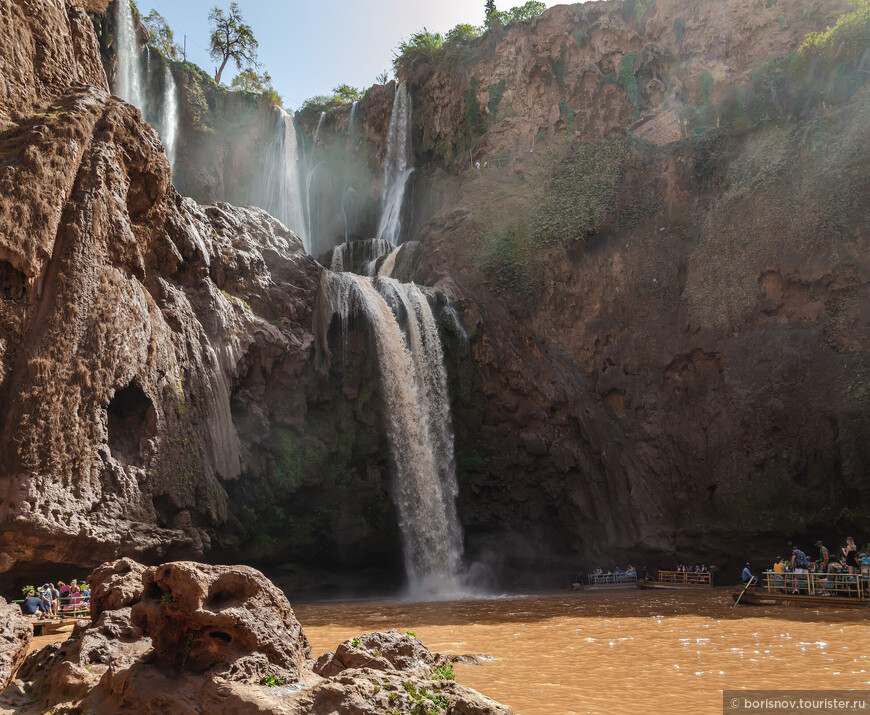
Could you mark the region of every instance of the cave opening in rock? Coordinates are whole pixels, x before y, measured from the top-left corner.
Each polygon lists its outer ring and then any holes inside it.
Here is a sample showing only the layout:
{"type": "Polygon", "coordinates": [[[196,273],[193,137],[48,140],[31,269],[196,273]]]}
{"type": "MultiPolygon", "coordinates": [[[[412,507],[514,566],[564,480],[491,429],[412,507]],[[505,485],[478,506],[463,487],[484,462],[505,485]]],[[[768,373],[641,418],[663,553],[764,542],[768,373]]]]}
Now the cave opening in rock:
{"type": "Polygon", "coordinates": [[[26,285],[26,277],[22,272],[18,270],[8,261],[4,260],[0,260],[0,298],[4,298],[14,300],[22,300],[25,298],[26,285]]]}
{"type": "Polygon", "coordinates": [[[113,457],[124,464],[134,464],[140,462],[140,443],[143,438],[154,434],[155,424],[155,412],[152,402],[138,385],[132,383],[116,392],[108,407],[108,444],[113,457]]]}

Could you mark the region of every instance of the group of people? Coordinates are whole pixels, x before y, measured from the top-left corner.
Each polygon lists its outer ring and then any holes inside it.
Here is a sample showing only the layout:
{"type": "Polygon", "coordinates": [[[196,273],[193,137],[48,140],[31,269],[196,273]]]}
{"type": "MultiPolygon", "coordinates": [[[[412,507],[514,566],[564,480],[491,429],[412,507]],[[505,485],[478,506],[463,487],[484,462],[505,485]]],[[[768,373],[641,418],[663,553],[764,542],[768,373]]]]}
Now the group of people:
{"type": "MultiPolygon", "coordinates": [[[[820,539],[815,545],[818,550],[818,555],[814,560],[797,546],[792,547],[791,559],[787,562],[781,557],[777,557],[771,571],[775,574],[793,573],[798,574],[846,574],[852,576],[860,574],[870,577],[870,553],[858,553],[854,537],[847,537],[845,545],[840,547],[840,555],[832,558],[830,551],[820,539]]],[[[745,585],[758,583],[758,579],[751,573],[751,564],[747,562],[742,572],[742,580],[745,585]]],[[[774,576],[774,584],[785,584],[784,577],[774,576]]],[[[808,578],[801,581],[795,579],[794,584],[804,583],[809,584],[808,578]]],[[[824,588],[826,579],[821,579],[820,583],[824,588]]],[[[799,591],[795,588],[794,593],[799,591]]]]}
{"type": "MultiPolygon", "coordinates": [[[[606,572],[600,568],[596,568],[593,572],[588,574],[586,578],[587,582],[591,584],[602,583],[618,583],[635,581],[637,577],[636,569],[633,565],[629,565],[626,570],[622,570],[618,565],[613,569],[606,572]]],[[[582,578],[578,575],[577,583],[581,582],[582,578]]]]}
{"type": "Polygon", "coordinates": [[[23,614],[35,617],[54,618],[61,617],[66,614],[75,615],[89,609],[90,589],[85,581],[80,584],[74,578],[69,584],[59,581],[56,586],[52,583],[45,583],[42,587],[35,589],[31,586],[25,587],[24,592],[25,597],[20,606],[23,614]]]}

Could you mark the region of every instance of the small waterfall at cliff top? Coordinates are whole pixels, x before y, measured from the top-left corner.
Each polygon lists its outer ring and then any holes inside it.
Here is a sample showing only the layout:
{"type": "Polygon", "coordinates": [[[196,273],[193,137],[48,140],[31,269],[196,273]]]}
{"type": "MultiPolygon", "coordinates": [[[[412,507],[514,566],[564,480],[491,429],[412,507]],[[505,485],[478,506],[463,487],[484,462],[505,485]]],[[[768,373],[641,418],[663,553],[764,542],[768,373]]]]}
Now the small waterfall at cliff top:
{"type": "Polygon", "coordinates": [[[178,90],[173,75],[167,65],[164,69],[164,88],[161,112],[162,127],[161,136],[169,163],[171,168],[174,168],[179,117],[178,110],[178,90]]]}
{"type": "Polygon", "coordinates": [[[371,278],[349,273],[333,275],[333,302],[344,332],[352,313],[363,313],[373,335],[380,373],[388,440],[394,465],[393,490],[402,535],[404,560],[411,593],[418,596],[456,593],[460,587],[460,571],[463,551],[462,536],[455,503],[458,492],[453,451],[453,437],[444,358],[434,316],[423,289],[414,284],[403,284],[388,278],[371,278]],[[400,327],[400,320],[406,324],[406,331],[400,327]]]}
{"type": "Polygon", "coordinates": [[[145,106],[144,82],[132,9],[129,0],[118,0],[117,7],[117,41],[118,45],[117,60],[117,78],[115,92],[118,96],[142,110],[145,106]]]}
{"type": "Polygon", "coordinates": [[[401,216],[407,180],[414,168],[410,167],[410,145],[411,99],[404,82],[398,85],[395,95],[387,137],[387,151],[384,169],[384,184],[381,202],[382,208],[377,234],[377,238],[385,239],[397,246],[401,241],[401,216]]]}
{"type": "Polygon", "coordinates": [[[259,180],[252,190],[251,203],[264,209],[297,234],[301,239],[306,250],[310,252],[310,244],[306,216],[306,203],[303,196],[304,190],[300,174],[299,148],[296,125],[292,117],[279,107],[276,112],[273,134],[265,155],[264,162],[259,176],[259,180]]]}
{"type": "Polygon", "coordinates": [[[126,0],[117,0],[117,72],[114,93],[140,110],[144,120],[159,131],[171,169],[175,163],[179,123],[178,89],[167,59],[163,63],[151,61],[151,53],[158,53],[152,48],[146,46],[143,69],[143,58],[138,45],[135,22],[130,2],[126,0]],[[156,88],[162,88],[157,98],[155,93],[156,88]],[[160,66],[164,70],[158,74],[160,66]]]}

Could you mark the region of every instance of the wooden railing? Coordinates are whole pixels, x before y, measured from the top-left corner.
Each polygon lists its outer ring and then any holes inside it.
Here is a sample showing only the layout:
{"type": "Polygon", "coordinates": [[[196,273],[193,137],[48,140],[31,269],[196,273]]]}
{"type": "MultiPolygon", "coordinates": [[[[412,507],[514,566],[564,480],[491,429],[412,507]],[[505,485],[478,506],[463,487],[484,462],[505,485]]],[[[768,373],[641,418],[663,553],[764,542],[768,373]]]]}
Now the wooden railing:
{"type": "Polygon", "coordinates": [[[760,579],[759,589],[771,593],[796,593],[806,595],[823,595],[860,598],[870,598],[870,577],[845,573],[779,573],[765,570],[760,579]]]}
{"type": "Polygon", "coordinates": [[[587,583],[590,585],[613,584],[634,584],[637,580],[636,572],[625,572],[615,573],[611,572],[609,573],[593,573],[587,574],[587,583]]]}
{"type": "MultiPolygon", "coordinates": [[[[85,598],[80,595],[69,597],[60,597],[59,602],[57,616],[65,618],[77,618],[83,616],[88,616],[90,612],[89,598],[85,598]]],[[[12,601],[12,603],[23,604],[24,599],[12,601]]],[[[42,617],[42,614],[26,614],[35,617],[42,617]]]]}
{"type": "Polygon", "coordinates": [[[708,572],[680,571],[666,571],[658,570],[658,581],[665,583],[671,583],[691,585],[703,585],[712,586],[712,574],[708,572]]]}

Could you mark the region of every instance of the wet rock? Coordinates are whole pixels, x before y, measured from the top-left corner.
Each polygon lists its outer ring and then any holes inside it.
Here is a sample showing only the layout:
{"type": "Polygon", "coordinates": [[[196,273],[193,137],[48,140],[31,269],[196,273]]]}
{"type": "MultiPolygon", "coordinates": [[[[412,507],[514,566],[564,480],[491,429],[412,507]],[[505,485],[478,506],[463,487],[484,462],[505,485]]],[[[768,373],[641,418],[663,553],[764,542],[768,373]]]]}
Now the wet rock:
{"type": "Polygon", "coordinates": [[[324,677],[329,677],[351,668],[363,668],[386,671],[398,671],[428,675],[431,671],[446,662],[444,656],[432,654],[421,641],[414,636],[394,629],[387,632],[372,632],[342,642],[334,653],[327,653],[320,657],[314,667],[315,672],[324,677]]]}
{"type": "Polygon", "coordinates": [[[24,660],[33,635],[33,629],[31,623],[22,613],[17,604],[7,604],[5,600],[0,597],[0,692],[7,686],[24,660]]]}

